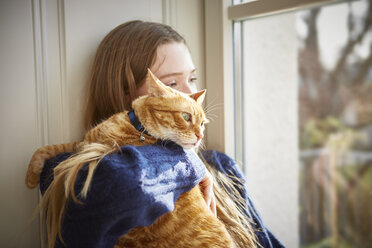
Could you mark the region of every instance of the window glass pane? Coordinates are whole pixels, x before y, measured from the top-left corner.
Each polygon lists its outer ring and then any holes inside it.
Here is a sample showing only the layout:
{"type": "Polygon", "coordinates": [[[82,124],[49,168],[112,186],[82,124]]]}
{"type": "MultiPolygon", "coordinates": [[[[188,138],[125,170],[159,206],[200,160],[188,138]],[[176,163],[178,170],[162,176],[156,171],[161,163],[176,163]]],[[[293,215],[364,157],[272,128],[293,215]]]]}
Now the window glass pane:
{"type": "Polygon", "coordinates": [[[309,247],[344,247],[371,247],[372,241],[372,77],[372,13],[369,1],[358,1],[350,4],[343,4],[303,11],[297,14],[297,27],[299,46],[298,54],[299,76],[299,134],[300,156],[300,237],[301,245],[309,247]]]}
{"type": "Polygon", "coordinates": [[[319,8],[241,21],[238,30],[242,36],[234,35],[234,39],[239,39],[241,54],[241,59],[236,60],[240,75],[235,75],[241,82],[242,100],[235,102],[241,112],[236,112],[236,120],[241,122],[236,134],[244,137],[241,150],[248,189],[265,223],[287,247],[338,247],[371,247],[372,241],[372,42],[372,15],[371,0],[361,0],[326,6],[319,8]]]}
{"type": "Polygon", "coordinates": [[[297,66],[297,37],[295,25],[296,17],[294,13],[284,14],[244,21],[241,28],[242,38],[242,87],[243,95],[242,99],[243,109],[243,128],[242,132],[244,145],[243,152],[244,163],[248,189],[266,225],[289,247],[298,247],[298,234],[298,163],[297,108],[298,103],[297,96],[298,73],[297,66]]]}

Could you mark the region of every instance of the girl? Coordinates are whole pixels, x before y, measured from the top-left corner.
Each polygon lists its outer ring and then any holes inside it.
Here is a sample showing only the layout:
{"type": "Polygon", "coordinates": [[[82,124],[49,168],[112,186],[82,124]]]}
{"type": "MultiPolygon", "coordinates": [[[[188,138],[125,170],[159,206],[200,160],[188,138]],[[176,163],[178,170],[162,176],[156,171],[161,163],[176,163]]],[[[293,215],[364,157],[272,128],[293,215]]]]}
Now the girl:
{"type": "MultiPolygon", "coordinates": [[[[203,165],[197,157],[189,160],[184,168],[173,173],[164,175],[167,165],[172,166],[185,155],[167,145],[153,145],[137,147],[135,152],[108,155],[109,159],[103,160],[97,170],[89,192],[89,196],[82,205],[70,201],[61,224],[62,236],[66,247],[113,247],[120,236],[125,234],[134,227],[150,225],[160,216],[172,210],[178,195],[189,190],[199,183],[202,187],[205,199],[212,212],[216,213],[216,201],[231,213],[230,220],[226,225],[233,225],[237,233],[248,233],[248,242],[255,246],[272,247],[283,247],[280,243],[263,225],[246,193],[243,177],[237,165],[227,156],[216,151],[206,151],[199,153],[210,171],[200,172],[203,165]],[[213,192],[213,182],[230,187],[228,193],[232,201],[221,198],[218,191],[213,192]],[[165,177],[167,184],[160,189],[156,187],[144,187],[147,181],[165,177]],[[157,171],[150,175],[146,173],[146,168],[153,168],[157,166],[157,171]],[[131,166],[137,169],[133,172],[128,170],[131,166]],[[140,182],[137,175],[142,175],[140,182]],[[240,222],[233,219],[245,220],[240,222]]],[[[184,39],[169,26],[157,23],[138,21],[130,21],[115,28],[103,40],[98,48],[92,68],[89,84],[85,123],[87,129],[116,113],[130,109],[132,100],[147,93],[145,79],[148,67],[164,84],[184,93],[195,93],[196,70],[184,39]]],[[[43,194],[50,184],[53,168],[70,155],[61,154],[45,163],[40,179],[40,188],[43,194]]],[[[55,247],[64,246],[57,237],[55,247]]],[[[56,228],[47,225],[47,229],[56,228]]],[[[53,211],[53,208],[44,211],[53,211]]]]}

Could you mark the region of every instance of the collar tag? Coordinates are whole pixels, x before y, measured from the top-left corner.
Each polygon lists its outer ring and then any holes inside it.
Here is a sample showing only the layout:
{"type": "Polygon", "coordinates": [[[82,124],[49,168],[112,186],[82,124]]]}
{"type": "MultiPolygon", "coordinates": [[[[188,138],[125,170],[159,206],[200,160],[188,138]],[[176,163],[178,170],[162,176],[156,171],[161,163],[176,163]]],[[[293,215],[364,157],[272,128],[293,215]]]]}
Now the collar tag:
{"type": "Polygon", "coordinates": [[[128,112],[128,114],[131,124],[141,133],[140,136],[140,141],[143,142],[144,142],[146,138],[142,135],[145,134],[149,136],[150,136],[142,125],[138,118],[137,117],[134,112],[134,110],[132,110],[128,112]]]}

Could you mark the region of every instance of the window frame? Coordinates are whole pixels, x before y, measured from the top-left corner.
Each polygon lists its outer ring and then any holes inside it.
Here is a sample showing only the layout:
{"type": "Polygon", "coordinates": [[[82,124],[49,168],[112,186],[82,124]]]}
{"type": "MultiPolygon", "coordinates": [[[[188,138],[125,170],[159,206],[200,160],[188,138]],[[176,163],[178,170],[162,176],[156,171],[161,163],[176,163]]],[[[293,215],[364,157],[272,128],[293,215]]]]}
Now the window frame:
{"type": "Polygon", "coordinates": [[[252,0],[247,2],[235,4],[238,0],[204,0],[205,28],[205,85],[208,90],[206,101],[207,108],[214,109],[211,114],[213,120],[208,126],[206,133],[206,144],[208,149],[215,149],[224,152],[239,163],[243,161],[244,157],[243,152],[244,148],[243,140],[240,136],[244,134],[244,124],[242,120],[243,109],[241,104],[243,100],[242,89],[243,72],[236,66],[241,62],[242,58],[236,54],[241,50],[241,44],[234,44],[234,38],[237,38],[234,32],[234,28],[239,29],[237,23],[244,20],[262,17],[310,8],[346,2],[356,1],[354,0],[252,0]]]}

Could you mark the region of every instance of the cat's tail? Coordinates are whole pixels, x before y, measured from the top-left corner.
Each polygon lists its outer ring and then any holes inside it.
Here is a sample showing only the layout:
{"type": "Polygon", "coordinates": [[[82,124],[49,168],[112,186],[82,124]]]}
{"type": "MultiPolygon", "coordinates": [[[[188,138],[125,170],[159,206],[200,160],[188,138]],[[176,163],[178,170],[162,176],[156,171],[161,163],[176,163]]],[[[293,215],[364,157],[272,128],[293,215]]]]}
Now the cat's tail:
{"type": "Polygon", "coordinates": [[[39,178],[43,168],[45,161],[56,156],[61,153],[72,152],[76,151],[77,146],[80,142],[72,142],[72,143],[56,145],[51,145],[39,148],[33,155],[29,163],[29,164],[25,179],[25,183],[28,188],[31,189],[35,188],[39,182],[39,178]]]}
{"type": "Polygon", "coordinates": [[[114,152],[119,148],[115,145],[111,146],[97,143],[91,143],[89,144],[85,144],[80,147],[78,152],[59,164],[54,170],[54,179],[46,191],[41,199],[41,223],[42,233],[47,235],[46,239],[48,243],[47,247],[54,247],[55,242],[58,234],[59,239],[63,242],[61,234],[61,227],[63,215],[67,204],[68,199],[72,198],[76,202],[81,203],[80,199],[86,198],[93,176],[93,174],[100,161],[104,156],[114,152]],[[75,193],[75,184],[79,172],[84,166],[88,166],[88,173],[82,189],[77,198],[75,193]]]}

